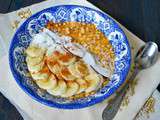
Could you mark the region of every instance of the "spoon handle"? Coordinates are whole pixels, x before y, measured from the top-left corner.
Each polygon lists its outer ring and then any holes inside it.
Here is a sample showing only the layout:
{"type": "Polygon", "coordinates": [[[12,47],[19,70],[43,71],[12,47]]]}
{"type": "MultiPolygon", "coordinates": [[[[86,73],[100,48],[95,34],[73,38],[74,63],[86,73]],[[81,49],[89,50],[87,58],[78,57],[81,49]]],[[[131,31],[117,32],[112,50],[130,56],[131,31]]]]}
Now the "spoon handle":
{"type": "Polygon", "coordinates": [[[130,83],[133,81],[137,74],[138,74],[139,70],[140,69],[136,68],[135,69],[130,78],[129,77],[129,82],[124,85],[122,89],[118,92],[117,93],[115,97],[107,106],[104,110],[102,114],[102,116],[103,120],[113,120],[113,119],[118,111],[122,101],[125,95],[130,83]]]}

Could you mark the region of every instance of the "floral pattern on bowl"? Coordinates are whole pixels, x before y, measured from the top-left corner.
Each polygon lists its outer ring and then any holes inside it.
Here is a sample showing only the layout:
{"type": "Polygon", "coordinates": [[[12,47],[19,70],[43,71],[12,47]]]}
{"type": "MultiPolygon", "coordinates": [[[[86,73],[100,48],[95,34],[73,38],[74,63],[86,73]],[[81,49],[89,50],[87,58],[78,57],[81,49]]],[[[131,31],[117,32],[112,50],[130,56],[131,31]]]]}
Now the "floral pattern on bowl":
{"type": "Polygon", "coordinates": [[[9,61],[11,70],[16,81],[23,90],[33,98],[38,101],[44,104],[49,106],[54,107],[65,109],[77,109],[86,107],[100,102],[112,95],[119,87],[125,80],[127,75],[130,68],[131,60],[131,53],[129,44],[127,39],[124,33],[115,21],[107,15],[103,13],[87,7],[72,5],[62,5],[60,6],[52,7],[41,11],[35,14],[26,20],[19,28],[16,32],[14,36],[10,45],[9,56],[9,61]],[[33,36],[41,31],[41,30],[49,21],[58,22],[72,21],[90,23],[95,24],[98,29],[103,32],[110,42],[113,47],[116,56],[115,61],[115,69],[114,73],[111,78],[111,80],[106,86],[101,89],[95,94],[88,97],[83,98],[79,99],[73,101],[62,98],[52,96],[45,91],[41,89],[33,82],[31,77],[29,76],[29,72],[25,60],[25,50],[29,45],[33,36]]]}

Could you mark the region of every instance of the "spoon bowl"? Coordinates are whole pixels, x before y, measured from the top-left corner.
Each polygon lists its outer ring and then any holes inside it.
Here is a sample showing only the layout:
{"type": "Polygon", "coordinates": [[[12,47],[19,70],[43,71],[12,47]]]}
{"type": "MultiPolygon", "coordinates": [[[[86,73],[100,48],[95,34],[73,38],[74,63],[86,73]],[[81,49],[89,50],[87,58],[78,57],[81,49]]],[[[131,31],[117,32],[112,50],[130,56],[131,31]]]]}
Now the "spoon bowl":
{"type": "Polygon", "coordinates": [[[135,57],[135,60],[134,61],[137,68],[138,66],[138,69],[145,69],[153,65],[157,61],[158,57],[158,47],[156,43],[152,42],[148,42],[148,43],[145,44],[147,45],[142,46],[138,52],[137,53],[135,57]]]}

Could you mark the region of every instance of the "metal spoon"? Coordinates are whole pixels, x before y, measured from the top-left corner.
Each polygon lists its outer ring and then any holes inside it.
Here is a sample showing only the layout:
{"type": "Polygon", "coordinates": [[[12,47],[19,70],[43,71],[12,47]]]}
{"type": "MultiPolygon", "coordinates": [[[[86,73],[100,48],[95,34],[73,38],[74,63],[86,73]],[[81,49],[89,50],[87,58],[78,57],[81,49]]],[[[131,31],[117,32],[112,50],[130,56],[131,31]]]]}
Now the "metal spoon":
{"type": "Polygon", "coordinates": [[[158,48],[156,43],[152,42],[150,42],[146,43],[144,46],[143,45],[137,53],[134,60],[135,66],[135,67],[134,71],[129,79],[129,82],[125,84],[125,86],[118,92],[117,93],[115,97],[107,106],[104,110],[102,114],[102,116],[103,120],[113,120],[113,119],[118,111],[119,108],[123,99],[123,98],[125,95],[130,83],[133,81],[136,76],[140,71],[141,70],[151,67],[154,63],[155,64],[158,58],[158,48]]]}

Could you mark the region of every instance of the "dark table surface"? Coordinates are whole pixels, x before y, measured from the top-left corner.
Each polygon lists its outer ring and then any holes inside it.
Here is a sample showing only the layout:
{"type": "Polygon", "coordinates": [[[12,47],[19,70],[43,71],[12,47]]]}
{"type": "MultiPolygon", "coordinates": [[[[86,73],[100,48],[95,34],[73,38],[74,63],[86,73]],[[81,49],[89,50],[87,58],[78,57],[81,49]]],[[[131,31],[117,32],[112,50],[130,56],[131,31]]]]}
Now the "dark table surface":
{"type": "MultiPolygon", "coordinates": [[[[153,41],[157,43],[159,47],[159,51],[160,49],[160,0],[99,0],[87,0],[92,3],[110,15],[118,21],[128,29],[144,41],[146,42],[149,41],[153,41]]],[[[11,120],[9,119],[16,120],[22,120],[22,118],[15,108],[10,104],[8,100],[6,100],[0,93],[0,120],[11,120]]],[[[44,1],[42,0],[0,0],[0,13],[5,13],[16,10],[22,7],[26,6],[39,2],[44,1]]],[[[160,85],[158,88],[160,92],[160,85]]]]}

